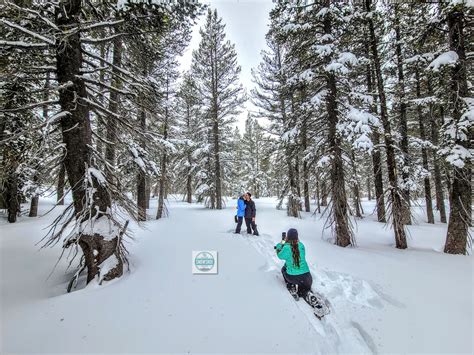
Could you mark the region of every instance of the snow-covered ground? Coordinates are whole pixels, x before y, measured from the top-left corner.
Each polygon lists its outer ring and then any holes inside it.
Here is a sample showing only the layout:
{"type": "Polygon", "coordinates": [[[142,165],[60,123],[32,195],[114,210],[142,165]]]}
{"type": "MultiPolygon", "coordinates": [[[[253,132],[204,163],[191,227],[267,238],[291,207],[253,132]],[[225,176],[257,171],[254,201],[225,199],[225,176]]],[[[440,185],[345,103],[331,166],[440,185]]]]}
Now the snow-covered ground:
{"type": "MultiPolygon", "coordinates": [[[[0,221],[1,281],[1,306],[0,353],[6,353],[175,352],[250,353],[473,353],[473,257],[442,254],[446,228],[444,224],[427,225],[420,210],[415,225],[410,226],[409,250],[395,250],[391,230],[372,216],[373,202],[364,202],[366,217],[356,223],[358,248],[340,248],[326,241],[328,234],[323,235],[323,220],[304,212],[301,220],[287,217],[284,211],[275,210],[275,199],[256,199],[260,237],[232,234],[234,200],[228,200],[228,209],[213,212],[195,204],[191,205],[172,199],[169,204],[169,219],[147,221],[144,228],[131,225],[136,241],[128,243],[132,270],[121,279],[100,287],[92,286],[65,295],[65,289],[74,269],[66,270],[67,260],[63,259],[48,279],[61,251],[60,246],[40,250],[36,243],[45,235],[45,229],[59,212],[59,208],[45,216],[37,218],[22,217],[16,225],[0,221]],[[302,300],[296,303],[286,291],[279,271],[282,264],[274,255],[273,246],[290,226],[297,228],[306,249],[314,280],[313,288],[324,294],[331,302],[332,313],[320,322],[302,300]],[[219,254],[219,275],[192,275],[191,270],[191,254],[193,250],[217,250],[219,254]]],[[[40,214],[45,212],[53,205],[51,200],[41,199],[40,214]]]]}

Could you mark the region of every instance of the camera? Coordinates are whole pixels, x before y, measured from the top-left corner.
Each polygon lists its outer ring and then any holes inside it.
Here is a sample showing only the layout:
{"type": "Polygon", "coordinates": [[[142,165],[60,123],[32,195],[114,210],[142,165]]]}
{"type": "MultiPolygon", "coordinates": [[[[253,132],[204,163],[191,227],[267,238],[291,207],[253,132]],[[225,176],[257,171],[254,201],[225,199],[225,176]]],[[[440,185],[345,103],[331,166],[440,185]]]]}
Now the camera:
{"type": "MultiPolygon", "coordinates": [[[[286,232],[282,232],[282,240],[283,242],[286,238],[286,232]]],[[[274,247],[275,251],[277,248],[275,245],[274,247]]]]}

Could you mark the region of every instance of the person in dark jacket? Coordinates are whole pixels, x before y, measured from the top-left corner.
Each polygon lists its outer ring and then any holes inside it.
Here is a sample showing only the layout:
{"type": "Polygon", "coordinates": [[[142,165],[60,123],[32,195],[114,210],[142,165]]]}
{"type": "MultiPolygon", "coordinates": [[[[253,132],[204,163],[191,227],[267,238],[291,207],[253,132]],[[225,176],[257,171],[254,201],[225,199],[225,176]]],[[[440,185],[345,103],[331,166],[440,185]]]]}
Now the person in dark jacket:
{"type": "Polygon", "coordinates": [[[245,221],[247,229],[247,234],[252,234],[252,230],[254,235],[258,236],[259,234],[257,230],[256,219],[256,207],[254,202],[251,198],[251,193],[248,192],[244,195],[246,200],[245,217],[245,221]]]}

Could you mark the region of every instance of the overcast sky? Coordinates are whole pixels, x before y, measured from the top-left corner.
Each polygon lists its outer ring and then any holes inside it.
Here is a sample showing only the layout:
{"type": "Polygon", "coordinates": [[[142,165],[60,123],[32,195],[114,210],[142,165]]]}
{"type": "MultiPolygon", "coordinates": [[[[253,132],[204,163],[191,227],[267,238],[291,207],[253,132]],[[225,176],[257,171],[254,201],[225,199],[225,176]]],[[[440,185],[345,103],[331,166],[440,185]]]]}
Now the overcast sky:
{"type": "MultiPolygon", "coordinates": [[[[251,75],[251,69],[258,66],[260,59],[260,51],[266,47],[265,36],[268,28],[269,16],[269,12],[273,6],[272,0],[211,0],[202,2],[217,10],[218,14],[222,19],[226,27],[226,37],[235,45],[238,57],[238,62],[242,68],[241,77],[241,82],[249,93],[252,86],[251,75]]],[[[187,70],[190,66],[192,54],[192,50],[197,48],[200,40],[198,29],[203,25],[205,18],[205,14],[199,23],[195,28],[193,32],[193,37],[189,46],[181,60],[182,70],[187,70]]],[[[238,125],[242,130],[248,112],[245,109],[238,119],[238,125]]],[[[246,105],[250,108],[250,102],[246,105]]]]}

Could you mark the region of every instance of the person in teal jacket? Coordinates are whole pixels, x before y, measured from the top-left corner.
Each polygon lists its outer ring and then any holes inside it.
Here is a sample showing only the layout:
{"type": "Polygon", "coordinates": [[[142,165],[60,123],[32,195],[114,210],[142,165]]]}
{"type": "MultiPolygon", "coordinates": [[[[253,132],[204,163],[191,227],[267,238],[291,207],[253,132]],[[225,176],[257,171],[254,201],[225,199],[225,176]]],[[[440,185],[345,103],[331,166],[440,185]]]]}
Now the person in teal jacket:
{"type": "Polygon", "coordinates": [[[275,246],[275,248],[278,258],[284,260],[285,263],[281,270],[283,276],[288,289],[295,299],[298,300],[301,296],[309,303],[312,305],[315,301],[315,297],[311,291],[312,284],[313,280],[307,263],[305,257],[305,246],[299,241],[297,229],[292,228],[288,230],[285,238],[275,246]]]}
{"type": "Polygon", "coordinates": [[[241,196],[240,196],[237,202],[237,205],[236,210],[237,208],[236,216],[237,224],[235,232],[236,234],[240,234],[241,228],[245,214],[246,209],[245,194],[241,196]]]}

